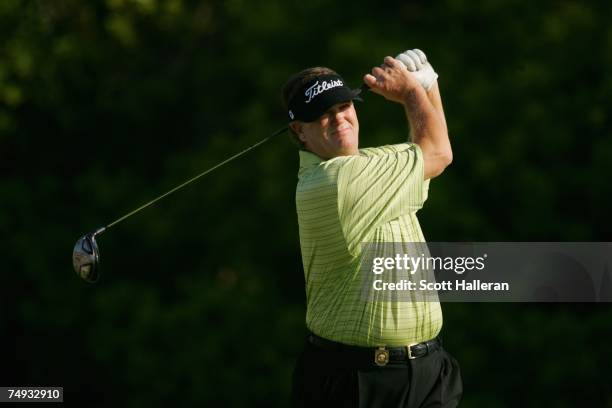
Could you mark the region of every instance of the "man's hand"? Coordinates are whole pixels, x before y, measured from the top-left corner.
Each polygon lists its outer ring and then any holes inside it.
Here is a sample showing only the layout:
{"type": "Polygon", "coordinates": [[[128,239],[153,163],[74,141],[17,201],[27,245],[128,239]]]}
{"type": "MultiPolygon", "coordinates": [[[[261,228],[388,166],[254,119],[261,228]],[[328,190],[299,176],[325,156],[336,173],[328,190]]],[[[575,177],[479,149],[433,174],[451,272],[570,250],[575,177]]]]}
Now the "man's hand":
{"type": "Polygon", "coordinates": [[[389,56],[384,58],[384,63],[379,67],[374,67],[370,74],[366,74],[363,79],[373,92],[382,95],[388,100],[404,104],[406,103],[406,97],[421,87],[421,85],[414,75],[408,71],[407,67],[399,61],[389,56]]]}
{"type": "Polygon", "coordinates": [[[438,74],[434,71],[432,66],[427,60],[425,53],[418,49],[411,50],[408,50],[396,56],[396,59],[402,62],[407,68],[416,78],[420,83],[427,92],[432,88],[438,77],[438,74]]]}

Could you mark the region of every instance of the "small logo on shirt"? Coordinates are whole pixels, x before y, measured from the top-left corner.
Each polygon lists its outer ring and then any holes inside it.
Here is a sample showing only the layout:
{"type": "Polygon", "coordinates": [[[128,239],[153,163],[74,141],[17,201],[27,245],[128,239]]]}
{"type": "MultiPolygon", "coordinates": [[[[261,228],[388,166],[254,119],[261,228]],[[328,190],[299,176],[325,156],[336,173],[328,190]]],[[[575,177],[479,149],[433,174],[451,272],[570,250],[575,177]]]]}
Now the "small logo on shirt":
{"type": "Polygon", "coordinates": [[[319,81],[315,82],[312,86],[305,90],[305,94],[306,98],[305,103],[308,103],[318,95],[332,88],[339,87],[344,85],[342,80],[332,80],[328,81],[322,81],[320,84],[319,81]]]}

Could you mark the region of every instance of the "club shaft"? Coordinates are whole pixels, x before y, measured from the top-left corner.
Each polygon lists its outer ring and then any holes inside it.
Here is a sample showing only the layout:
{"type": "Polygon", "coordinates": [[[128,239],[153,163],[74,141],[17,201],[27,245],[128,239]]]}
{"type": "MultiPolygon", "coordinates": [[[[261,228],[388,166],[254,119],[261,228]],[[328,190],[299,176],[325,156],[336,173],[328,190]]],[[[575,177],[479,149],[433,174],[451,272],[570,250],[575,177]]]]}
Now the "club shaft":
{"type": "MultiPolygon", "coordinates": [[[[150,206],[162,199],[181,189],[207,174],[229,162],[241,156],[251,150],[266,142],[270,139],[288,130],[288,127],[284,127],[279,129],[264,139],[236,154],[232,156],[192,178],[163,194],[146,203],[121,217],[105,226],[104,229],[105,230],[119,223],[133,215],[150,206]]],[[[362,92],[367,90],[370,88],[364,83],[361,87],[362,92]]]]}
{"type": "Polygon", "coordinates": [[[235,159],[241,156],[251,150],[266,142],[270,139],[286,131],[287,126],[276,131],[272,134],[264,139],[245,149],[231,156],[214,166],[195,176],[163,194],[144,204],[107,225],[103,229],[107,229],[119,223],[133,215],[150,206],[171,194],[181,189],[207,174],[235,159]]]}

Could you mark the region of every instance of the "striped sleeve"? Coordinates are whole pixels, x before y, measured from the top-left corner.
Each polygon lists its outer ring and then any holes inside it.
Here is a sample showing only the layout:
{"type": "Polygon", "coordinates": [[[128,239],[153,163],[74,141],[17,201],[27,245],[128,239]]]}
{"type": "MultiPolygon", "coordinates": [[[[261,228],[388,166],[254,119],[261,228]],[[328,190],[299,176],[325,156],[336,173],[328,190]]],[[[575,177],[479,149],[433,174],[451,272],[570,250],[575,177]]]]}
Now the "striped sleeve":
{"type": "Polygon", "coordinates": [[[401,216],[419,211],[426,199],[428,182],[424,181],[423,157],[420,147],[412,142],[405,144],[362,150],[361,155],[347,157],[338,175],[338,211],[349,251],[354,254],[358,251],[358,246],[369,238],[376,228],[401,216]]]}

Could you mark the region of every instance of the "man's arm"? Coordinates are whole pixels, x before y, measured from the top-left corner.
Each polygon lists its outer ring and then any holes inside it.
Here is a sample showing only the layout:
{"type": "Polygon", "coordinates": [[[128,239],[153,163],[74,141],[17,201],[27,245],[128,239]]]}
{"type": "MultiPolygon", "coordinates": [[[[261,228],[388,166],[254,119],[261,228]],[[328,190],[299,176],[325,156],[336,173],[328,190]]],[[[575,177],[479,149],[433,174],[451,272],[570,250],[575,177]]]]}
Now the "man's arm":
{"type": "MultiPolygon", "coordinates": [[[[448,136],[448,132],[442,103],[437,81],[436,80],[429,90],[426,91],[429,100],[440,117],[445,131],[448,136]]],[[[411,140],[414,142],[413,136],[415,132],[414,128],[411,122],[409,120],[410,132],[411,140]]],[[[452,159],[452,150],[451,152],[451,161],[452,159]]]]}
{"type": "Polygon", "coordinates": [[[429,179],[438,176],[452,162],[452,151],[448,135],[438,88],[435,84],[430,90],[429,96],[420,84],[401,62],[391,57],[385,57],[384,64],[380,67],[373,68],[372,73],[364,76],[364,81],[372,91],[385,97],[386,99],[400,103],[404,106],[406,114],[412,130],[412,141],[419,145],[423,154],[424,162],[424,178],[429,179]]]}
{"type": "Polygon", "coordinates": [[[447,166],[452,162],[452,152],[440,96],[436,83],[427,93],[422,87],[417,88],[414,92],[408,92],[405,98],[404,104],[406,115],[410,124],[411,130],[412,141],[420,146],[423,153],[424,161],[424,178],[429,179],[434,178],[442,173],[447,166]]]}
{"type": "Polygon", "coordinates": [[[441,97],[437,80],[427,92],[428,99],[432,104],[440,117],[446,133],[448,136],[448,131],[445,118],[441,97]]]}

